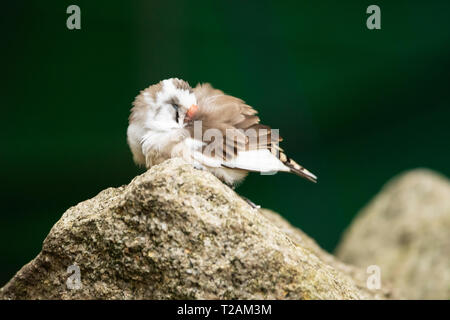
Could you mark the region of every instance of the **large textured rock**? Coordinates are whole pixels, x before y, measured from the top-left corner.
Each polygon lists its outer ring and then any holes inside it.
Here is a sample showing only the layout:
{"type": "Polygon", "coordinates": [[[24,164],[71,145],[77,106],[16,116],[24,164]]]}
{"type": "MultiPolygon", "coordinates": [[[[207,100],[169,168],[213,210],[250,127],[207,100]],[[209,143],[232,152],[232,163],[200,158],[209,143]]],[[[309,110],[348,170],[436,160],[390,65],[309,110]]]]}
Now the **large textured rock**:
{"type": "Polygon", "coordinates": [[[233,191],[207,172],[197,170],[179,159],[171,159],[137,177],[127,186],[106,189],[95,197],[69,209],[55,225],[45,240],[40,254],[21,269],[7,285],[0,290],[0,298],[13,299],[212,299],[358,299],[387,297],[389,292],[372,292],[364,288],[364,272],[340,263],[323,251],[302,232],[292,227],[279,216],[268,211],[253,209],[233,191]],[[66,283],[69,276],[66,269],[75,263],[80,269],[82,288],[69,289],[66,283]]]}
{"type": "Polygon", "coordinates": [[[346,264],[342,262],[332,255],[325,251],[312,239],[299,229],[293,226],[278,214],[267,209],[260,209],[260,212],[273,223],[293,241],[298,245],[313,251],[323,262],[341,272],[341,276],[354,283],[361,292],[364,299],[398,299],[402,297],[397,290],[393,289],[388,281],[386,285],[379,289],[368,289],[367,282],[370,273],[367,273],[365,269],[346,264]]]}
{"type": "Polygon", "coordinates": [[[450,299],[450,184],[447,179],[431,171],[424,170],[415,170],[400,176],[386,185],[383,189],[357,217],[345,235],[337,251],[338,257],[344,261],[364,267],[371,265],[376,265],[380,267],[382,279],[390,281],[403,297],[411,299],[450,299]]]}

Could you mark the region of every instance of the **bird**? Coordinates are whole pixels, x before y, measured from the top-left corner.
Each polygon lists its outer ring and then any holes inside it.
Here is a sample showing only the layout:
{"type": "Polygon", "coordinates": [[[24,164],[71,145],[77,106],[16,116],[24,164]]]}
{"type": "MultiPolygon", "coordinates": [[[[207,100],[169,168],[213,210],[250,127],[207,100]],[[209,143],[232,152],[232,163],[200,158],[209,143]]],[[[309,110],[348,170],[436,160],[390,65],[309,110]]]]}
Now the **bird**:
{"type": "Polygon", "coordinates": [[[317,176],[287,156],[279,145],[282,140],[277,131],[261,123],[256,110],[241,99],[227,94],[207,83],[200,83],[193,88],[185,81],[178,78],[169,78],[151,86],[139,92],[132,104],[127,131],[127,140],[135,163],[148,169],[170,158],[180,157],[191,163],[197,169],[209,171],[227,185],[233,188],[242,182],[249,172],[259,172],[265,174],[284,172],[293,173],[312,182],[317,182],[317,176]]]}

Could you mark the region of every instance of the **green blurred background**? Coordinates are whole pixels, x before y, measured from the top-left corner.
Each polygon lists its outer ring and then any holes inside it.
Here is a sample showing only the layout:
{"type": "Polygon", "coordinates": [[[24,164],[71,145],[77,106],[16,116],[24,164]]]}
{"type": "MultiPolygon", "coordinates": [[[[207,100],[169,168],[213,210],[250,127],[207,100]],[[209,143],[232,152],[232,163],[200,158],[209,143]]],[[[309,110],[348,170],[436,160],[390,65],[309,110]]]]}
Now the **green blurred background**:
{"type": "Polygon", "coordinates": [[[140,90],[163,79],[179,76],[192,84],[208,82],[230,94],[240,97],[259,110],[262,121],[278,129],[285,140],[282,145],[292,157],[319,176],[319,183],[315,185],[293,175],[279,174],[272,176],[251,175],[237,190],[261,206],[273,209],[317,240],[326,249],[332,251],[352,219],[389,178],[405,170],[417,167],[429,167],[449,176],[450,62],[450,1],[297,1],[287,2],[241,1],[134,1],[15,1],[2,4],[1,33],[2,79],[1,94],[2,108],[1,143],[0,287],[40,251],[43,240],[52,226],[67,208],[95,195],[104,188],[126,184],[143,170],[134,166],[126,141],[127,119],[131,103],[140,90]],[[366,28],[366,7],[374,3],[381,7],[382,29],[371,31],[366,28]],[[66,9],[72,3],[81,7],[81,30],[70,31],[66,27],[66,9]]]}

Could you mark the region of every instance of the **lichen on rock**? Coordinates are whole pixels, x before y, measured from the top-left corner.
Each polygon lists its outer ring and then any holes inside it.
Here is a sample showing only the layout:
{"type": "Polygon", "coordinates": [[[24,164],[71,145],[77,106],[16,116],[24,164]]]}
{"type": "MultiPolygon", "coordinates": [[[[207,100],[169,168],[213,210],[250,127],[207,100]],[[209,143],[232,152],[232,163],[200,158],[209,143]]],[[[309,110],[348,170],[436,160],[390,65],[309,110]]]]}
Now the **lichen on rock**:
{"type": "Polygon", "coordinates": [[[343,264],[321,249],[312,239],[290,225],[278,215],[269,211],[253,209],[232,190],[208,172],[197,170],[180,159],[171,159],[148,170],[125,186],[106,189],[93,198],[68,209],[50,231],[38,256],[20,270],[0,292],[0,298],[7,299],[369,299],[390,297],[388,291],[373,292],[364,288],[363,271],[343,264]],[[79,267],[82,287],[75,289],[67,287],[68,267],[75,264],[79,267]]]}

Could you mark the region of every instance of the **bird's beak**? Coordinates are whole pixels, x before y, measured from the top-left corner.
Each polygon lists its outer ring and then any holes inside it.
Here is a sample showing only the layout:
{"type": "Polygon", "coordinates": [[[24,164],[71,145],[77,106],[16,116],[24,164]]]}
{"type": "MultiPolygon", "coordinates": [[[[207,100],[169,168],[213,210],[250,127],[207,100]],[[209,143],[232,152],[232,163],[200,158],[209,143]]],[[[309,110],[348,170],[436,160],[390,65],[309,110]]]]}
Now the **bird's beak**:
{"type": "Polygon", "coordinates": [[[191,121],[193,118],[198,109],[198,106],[196,105],[191,105],[191,107],[187,110],[186,115],[184,121],[185,123],[191,121]]]}

